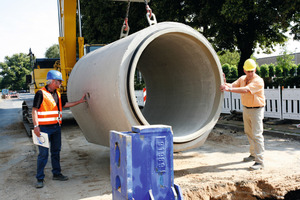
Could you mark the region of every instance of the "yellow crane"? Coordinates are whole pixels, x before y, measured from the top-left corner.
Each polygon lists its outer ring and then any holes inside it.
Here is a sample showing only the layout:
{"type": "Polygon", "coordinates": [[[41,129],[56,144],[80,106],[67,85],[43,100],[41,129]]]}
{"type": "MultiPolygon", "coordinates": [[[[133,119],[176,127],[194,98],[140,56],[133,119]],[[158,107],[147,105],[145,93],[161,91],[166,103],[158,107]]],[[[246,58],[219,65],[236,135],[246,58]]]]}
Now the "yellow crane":
{"type": "Polygon", "coordinates": [[[65,81],[62,84],[61,92],[66,94],[67,88],[67,82],[70,74],[76,62],[76,11],[78,11],[79,30],[78,45],[79,52],[78,53],[80,59],[84,54],[84,39],[82,36],[81,25],[80,4],[79,0],[78,1],[78,8],[76,0],[58,0],[58,9],[59,31],[59,36],[58,41],[59,39],[60,59],[60,70],[65,81]]]}

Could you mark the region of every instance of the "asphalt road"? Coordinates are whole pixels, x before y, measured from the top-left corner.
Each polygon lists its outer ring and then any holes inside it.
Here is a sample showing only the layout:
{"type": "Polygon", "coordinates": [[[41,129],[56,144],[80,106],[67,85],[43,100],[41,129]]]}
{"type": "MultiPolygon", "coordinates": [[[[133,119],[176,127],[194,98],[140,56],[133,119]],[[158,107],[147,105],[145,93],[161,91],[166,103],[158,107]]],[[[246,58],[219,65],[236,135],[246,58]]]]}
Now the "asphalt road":
{"type": "MultiPolygon", "coordinates": [[[[23,134],[15,134],[15,130],[19,129],[23,126],[22,123],[22,103],[24,99],[34,97],[30,94],[21,94],[19,99],[14,99],[0,100],[0,153],[1,151],[0,159],[1,157],[0,164],[0,173],[8,169],[13,165],[17,163],[26,158],[26,155],[15,156],[11,156],[15,150],[17,144],[27,143],[29,139],[26,134],[24,129],[23,134]]],[[[33,152],[33,146],[24,145],[24,152],[33,152]]]]}
{"type": "Polygon", "coordinates": [[[33,98],[33,95],[31,94],[23,93],[25,94],[20,94],[20,98],[18,99],[0,100],[1,101],[0,108],[0,130],[7,127],[12,124],[17,122],[21,122],[22,121],[22,117],[21,113],[22,109],[22,103],[25,99],[32,98],[33,98]]]}

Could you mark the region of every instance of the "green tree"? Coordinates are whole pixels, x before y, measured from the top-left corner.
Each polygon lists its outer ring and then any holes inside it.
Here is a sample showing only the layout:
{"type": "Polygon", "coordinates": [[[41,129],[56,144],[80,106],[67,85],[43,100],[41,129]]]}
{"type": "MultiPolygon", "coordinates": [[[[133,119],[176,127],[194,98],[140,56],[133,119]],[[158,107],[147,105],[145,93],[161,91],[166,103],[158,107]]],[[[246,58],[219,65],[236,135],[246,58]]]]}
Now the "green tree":
{"type": "Polygon", "coordinates": [[[237,66],[233,65],[232,65],[230,67],[230,78],[237,78],[238,76],[238,71],[237,66]]]}
{"type": "Polygon", "coordinates": [[[194,0],[187,3],[192,11],[188,14],[193,18],[189,24],[201,31],[209,40],[213,45],[216,51],[233,50],[237,48],[241,56],[239,64],[238,63],[239,76],[243,74],[243,63],[251,56],[258,45],[267,52],[271,52],[275,44],[283,44],[287,38],[283,33],[287,31],[289,27],[294,26],[294,27],[299,26],[299,22],[292,25],[291,21],[298,22],[300,18],[299,14],[300,6],[300,1],[267,1],[231,0],[222,0],[218,1],[214,0],[194,0]]]}
{"type": "Polygon", "coordinates": [[[226,63],[230,64],[228,65],[233,65],[237,66],[239,62],[240,58],[240,56],[238,52],[237,51],[231,52],[228,50],[227,50],[223,52],[218,52],[218,54],[221,64],[222,65],[226,63]]]}
{"type": "Polygon", "coordinates": [[[277,57],[277,65],[282,69],[283,75],[283,76],[287,77],[290,69],[290,65],[291,67],[293,63],[294,65],[294,60],[293,62],[294,57],[295,56],[291,55],[286,51],[284,51],[282,55],[277,57]]]}
{"type": "Polygon", "coordinates": [[[292,64],[290,67],[289,74],[291,76],[295,76],[297,68],[297,65],[296,64],[292,64]]]}
{"type": "Polygon", "coordinates": [[[260,67],[261,77],[264,78],[269,76],[269,69],[267,64],[262,65],[260,67]]]}
{"type": "MultiPolygon", "coordinates": [[[[83,35],[85,39],[85,43],[90,44],[107,44],[117,40],[120,38],[121,29],[126,15],[127,7],[127,2],[116,2],[108,0],[81,0],[82,27],[83,35]]],[[[130,34],[142,29],[148,26],[148,22],[145,16],[146,11],[145,8],[145,4],[141,3],[137,3],[131,2],[129,11],[128,22],[130,28],[129,33],[130,34]]]]}
{"type": "Polygon", "coordinates": [[[11,57],[5,56],[5,61],[0,63],[0,69],[3,69],[0,73],[0,75],[4,78],[1,80],[1,84],[2,88],[5,88],[13,90],[19,90],[27,88],[25,80],[26,75],[30,74],[32,69],[31,70],[30,63],[30,57],[23,53],[18,53],[20,54],[15,54],[11,57]]]}
{"type": "MultiPolygon", "coordinates": [[[[266,52],[272,52],[273,48],[276,44],[283,44],[288,38],[283,34],[290,29],[297,35],[293,39],[300,39],[298,30],[300,17],[299,13],[300,9],[300,1],[260,1],[256,0],[252,1],[246,0],[192,0],[188,1],[176,0],[160,0],[158,1],[151,1],[149,4],[156,16],[158,22],[165,21],[172,21],[181,22],[191,26],[200,32],[210,41],[217,52],[233,51],[237,50],[241,57],[238,66],[239,75],[243,75],[243,63],[251,56],[258,45],[266,52]]],[[[107,0],[81,0],[82,20],[82,28],[86,43],[109,43],[118,39],[126,12],[127,2],[115,2],[107,0]]],[[[130,6],[129,18],[130,34],[148,26],[147,20],[145,18],[145,5],[142,3],[131,3],[130,6]]]]}
{"type": "Polygon", "coordinates": [[[223,65],[222,66],[222,70],[226,77],[230,77],[230,65],[226,63],[223,65]]]}
{"type": "Polygon", "coordinates": [[[276,65],[275,68],[275,76],[278,77],[282,77],[282,72],[283,74],[282,69],[280,66],[276,65]]]}
{"type": "Polygon", "coordinates": [[[256,67],[256,74],[260,76],[261,76],[261,68],[260,67],[256,67]]]}
{"type": "Polygon", "coordinates": [[[60,57],[59,50],[59,45],[57,44],[55,44],[53,45],[46,50],[45,57],[48,58],[58,58],[60,57]]]}
{"type": "Polygon", "coordinates": [[[297,71],[297,76],[300,76],[300,64],[298,64],[297,71]]]}
{"type": "Polygon", "coordinates": [[[269,77],[273,77],[275,74],[275,65],[273,64],[271,64],[268,66],[269,70],[269,77]]]}
{"type": "Polygon", "coordinates": [[[1,91],[4,87],[2,85],[2,81],[3,77],[0,76],[0,89],[1,91]]]}

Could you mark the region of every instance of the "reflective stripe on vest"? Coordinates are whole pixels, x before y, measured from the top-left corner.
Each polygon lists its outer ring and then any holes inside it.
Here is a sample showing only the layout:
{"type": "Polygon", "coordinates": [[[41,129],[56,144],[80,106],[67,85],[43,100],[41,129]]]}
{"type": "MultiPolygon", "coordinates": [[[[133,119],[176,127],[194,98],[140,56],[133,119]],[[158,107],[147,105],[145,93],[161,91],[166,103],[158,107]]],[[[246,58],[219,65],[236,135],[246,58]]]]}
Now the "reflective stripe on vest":
{"type": "MultiPolygon", "coordinates": [[[[57,124],[57,123],[61,124],[62,122],[62,113],[60,112],[54,99],[50,92],[46,90],[45,86],[44,88],[41,89],[43,96],[43,101],[37,113],[38,115],[38,121],[40,125],[46,125],[57,124]]],[[[61,100],[61,96],[59,92],[57,92],[57,93],[59,100],[59,105],[61,109],[62,107],[61,100]]]]}

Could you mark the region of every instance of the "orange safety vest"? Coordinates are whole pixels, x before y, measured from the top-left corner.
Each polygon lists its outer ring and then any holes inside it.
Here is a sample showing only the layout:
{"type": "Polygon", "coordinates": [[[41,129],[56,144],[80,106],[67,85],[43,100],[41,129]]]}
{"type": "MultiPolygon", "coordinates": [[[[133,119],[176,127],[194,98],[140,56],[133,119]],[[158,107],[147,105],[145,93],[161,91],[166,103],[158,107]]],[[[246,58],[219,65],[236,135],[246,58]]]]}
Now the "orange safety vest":
{"type": "MultiPolygon", "coordinates": [[[[46,125],[57,124],[57,123],[61,124],[62,122],[62,112],[60,111],[59,110],[55,101],[53,97],[49,91],[44,87],[41,90],[43,94],[43,101],[39,109],[38,110],[38,119],[39,125],[46,125]]],[[[59,105],[62,110],[61,96],[59,92],[57,90],[57,94],[59,99],[59,105]]]]}

